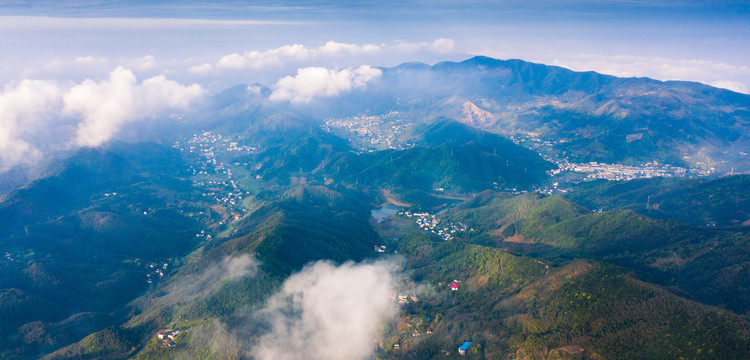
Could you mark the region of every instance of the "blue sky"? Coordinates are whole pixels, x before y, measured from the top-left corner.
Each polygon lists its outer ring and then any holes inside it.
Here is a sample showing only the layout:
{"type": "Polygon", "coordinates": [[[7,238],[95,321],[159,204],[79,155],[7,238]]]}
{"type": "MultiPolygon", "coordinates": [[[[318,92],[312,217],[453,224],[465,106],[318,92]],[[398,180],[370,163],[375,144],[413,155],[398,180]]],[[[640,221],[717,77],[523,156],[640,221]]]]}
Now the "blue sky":
{"type": "Polygon", "coordinates": [[[278,90],[276,99],[305,102],[321,94],[337,94],[377,76],[377,67],[416,61],[432,64],[441,61],[460,61],[478,54],[503,59],[515,58],[583,71],[595,71],[618,76],[641,76],[664,80],[689,80],[750,93],[750,1],[705,2],[686,0],[662,1],[618,0],[457,1],[441,0],[369,1],[96,1],[31,1],[7,0],[0,3],[0,151],[0,170],[18,163],[34,161],[55,150],[97,146],[113,138],[126,124],[182,111],[204,98],[235,84],[260,82],[278,90]]]}

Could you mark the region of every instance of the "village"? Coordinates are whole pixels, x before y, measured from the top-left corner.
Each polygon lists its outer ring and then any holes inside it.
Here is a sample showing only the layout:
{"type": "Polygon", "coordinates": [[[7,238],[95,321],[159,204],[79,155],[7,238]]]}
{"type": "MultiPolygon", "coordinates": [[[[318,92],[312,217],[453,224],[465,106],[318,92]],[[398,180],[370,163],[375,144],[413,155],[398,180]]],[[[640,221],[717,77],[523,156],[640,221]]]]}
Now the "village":
{"type": "Polygon", "coordinates": [[[146,275],[147,280],[147,284],[151,285],[160,280],[163,279],[168,268],[168,262],[164,262],[160,263],[151,263],[145,264],[145,268],[146,268],[148,272],[146,275]]]}
{"type": "MultiPolygon", "coordinates": [[[[402,351],[415,343],[420,337],[433,335],[433,328],[440,326],[443,315],[437,312],[433,317],[431,314],[413,314],[400,316],[397,320],[395,325],[401,335],[392,343],[391,348],[394,351],[402,351]],[[412,341],[406,339],[412,338],[412,341]]],[[[416,304],[421,300],[414,294],[407,295],[392,293],[392,300],[397,301],[399,305],[405,306],[409,304],[416,304]]],[[[457,279],[453,279],[452,281],[443,283],[443,282],[438,283],[438,288],[448,290],[452,293],[458,292],[461,287],[461,280],[457,279]]],[[[457,347],[457,354],[464,356],[471,345],[471,341],[464,341],[457,347]]],[[[440,352],[446,356],[450,356],[452,351],[444,349],[440,352]]],[[[374,342],[378,343],[377,338],[374,342]]]]}
{"type": "Polygon", "coordinates": [[[558,194],[563,194],[568,192],[572,190],[573,189],[565,188],[560,188],[559,186],[559,182],[553,182],[551,185],[539,187],[540,188],[535,188],[534,191],[541,194],[551,195],[558,194]]]}
{"type": "MultiPolygon", "coordinates": [[[[637,165],[631,165],[611,164],[596,162],[578,163],[570,162],[565,158],[563,153],[562,160],[559,154],[555,154],[554,145],[568,142],[567,138],[552,141],[540,139],[540,134],[532,132],[503,133],[515,144],[522,145],[535,151],[546,160],[555,163],[559,168],[547,172],[551,177],[567,172],[582,173],[586,175],[585,180],[603,179],[608,180],[628,180],[657,177],[709,176],[715,173],[715,169],[710,167],[702,169],[688,169],[668,164],[661,164],[656,161],[651,161],[637,165]]],[[[634,134],[630,134],[627,139],[640,139],[634,134]]]]}
{"type": "Polygon", "coordinates": [[[162,329],[157,332],[156,337],[160,343],[162,348],[174,348],[177,344],[178,335],[183,332],[182,330],[175,328],[172,329],[162,329]]]}
{"type": "MultiPolygon", "coordinates": [[[[649,162],[636,166],[630,166],[619,164],[610,164],[594,162],[584,163],[572,163],[565,161],[556,162],[558,169],[548,171],[549,176],[554,176],[567,171],[586,174],[586,180],[602,179],[611,180],[629,180],[656,177],[682,177],[689,173],[687,169],[666,164],[660,164],[656,161],[649,162]]],[[[703,176],[711,175],[712,171],[711,169],[703,171],[697,170],[691,170],[691,174],[703,176]]]]}
{"type": "MultiPolygon", "coordinates": [[[[183,152],[189,163],[188,171],[193,177],[192,185],[203,190],[201,196],[217,204],[235,219],[240,218],[247,210],[243,204],[243,200],[250,192],[243,189],[235,178],[233,167],[239,166],[248,167],[248,162],[236,162],[229,165],[220,158],[235,158],[242,155],[246,155],[258,150],[258,146],[238,145],[239,139],[230,139],[207,131],[199,134],[194,134],[186,141],[176,141],[173,147],[183,152]]],[[[188,216],[206,215],[211,217],[210,209],[205,212],[189,213],[188,216]]],[[[205,234],[202,230],[196,237],[207,236],[210,240],[210,235],[205,234]]],[[[225,224],[228,219],[222,219],[218,223],[225,224]]]]}
{"type": "Polygon", "coordinates": [[[441,220],[436,216],[425,212],[418,213],[414,213],[407,211],[402,212],[398,212],[398,216],[403,216],[414,219],[415,223],[423,230],[434,234],[442,239],[442,240],[447,241],[451,240],[457,232],[474,231],[474,228],[468,228],[468,226],[460,222],[456,224],[451,222],[447,224],[441,224],[441,220]]]}
{"type": "Polygon", "coordinates": [[[401,150],[413,147],[413,144],[399,142],[398,136],[408,129],[411,123],[400,118],[398,111],[392,111],[384,115],[363,115],[340,119],[330,119],[326,120],[322,127],[325,131],[332,132],[336,131],[343,132],[346,138],[362,151],[369,151],[391,149],[401,150]]]}
{"type": "MultiPolygon", "coordinates": [[[[559,168],[547,172],[550,177],[568,172],[581,173],[585,175],[584,180],[604,179],[609,180],[629,180],[645,178],[660,177],[709,176],[715,172],[714,168],[698,169],[688,169],[667,164],[660,164],[656,161],[647,162],[639,165],[610,164],[597,162],[577,163],[570,162],[566,159],[559,160],[554,155],[553,145],[566,142],[566,140],[549,141],[540,139],[537,133],[523,133],[503,134],[515,143],[529,148],[535,151],[546,160],[555,163],[559,168]]],[[[326,119],[323,129],[330,132],[337,130],[345,133],[346,137],[362,151],[372,151],[390,149],[402,150],[413,147],[413,143],[400,141],[398,137],[410,126],[409,122],[398,118],[399,112],[393,111],[384,115],[364,115],[340,119],[326,119]]],[[[540,191],[544,193],[554,193],[559,191],[551,188],[540,191]]]]}

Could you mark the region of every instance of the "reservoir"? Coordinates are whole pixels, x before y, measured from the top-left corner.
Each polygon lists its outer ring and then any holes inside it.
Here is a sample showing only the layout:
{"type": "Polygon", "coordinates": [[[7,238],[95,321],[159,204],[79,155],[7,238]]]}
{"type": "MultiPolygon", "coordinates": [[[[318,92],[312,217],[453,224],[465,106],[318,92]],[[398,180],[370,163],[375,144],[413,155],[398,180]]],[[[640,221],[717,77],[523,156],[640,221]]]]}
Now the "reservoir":
{"type": "Polygon", "coordinates": [[[388,217],[395,215],[401,208],[401,207],[394,205],[388,202],[386,205],[380,208],[374,209],[371,212],[372,217],[379,223],[383,221],[388,217]]]}

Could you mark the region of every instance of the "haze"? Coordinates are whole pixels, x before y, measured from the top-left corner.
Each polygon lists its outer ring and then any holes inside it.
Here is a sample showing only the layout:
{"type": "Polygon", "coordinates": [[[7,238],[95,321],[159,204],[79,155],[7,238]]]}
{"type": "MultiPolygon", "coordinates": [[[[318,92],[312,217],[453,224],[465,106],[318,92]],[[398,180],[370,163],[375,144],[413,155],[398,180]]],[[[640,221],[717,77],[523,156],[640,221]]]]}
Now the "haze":
{"type": "Polygon", "coordinates": [[[146,119],[181,114],[204,98],[239,83],[261,83],[277,90],[272,99],[306,104],[321,95],[331,97],[362,86],[366,80],[378,75],[374,68],[415,61],[430,63],[461,60],[477,54],[503,59],[512,58],[619,76],[649,77],[661,80],[691,80],[748,94],[750,87],[750,18],[747,1],[722,2],[720,6],[694,1],[561,1],[452,2],[414,1],[398,2],[272,1],[238,2],[164,1],[157,5],[143,1],[116,2],[98,1],[10,1],[0,5],[0,68],[0,168],[6,169],[20,163],[33,163],[57,151],[98,146],[118,136],[124,125],[146,119]]]}

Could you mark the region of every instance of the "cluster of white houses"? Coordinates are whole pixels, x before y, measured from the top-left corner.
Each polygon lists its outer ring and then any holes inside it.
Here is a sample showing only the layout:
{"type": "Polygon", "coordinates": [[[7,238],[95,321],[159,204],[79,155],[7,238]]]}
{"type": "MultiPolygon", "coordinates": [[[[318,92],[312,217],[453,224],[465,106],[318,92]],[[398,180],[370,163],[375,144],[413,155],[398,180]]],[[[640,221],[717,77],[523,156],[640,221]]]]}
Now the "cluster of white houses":
{"type": "Polygon", "coordinates": [[[144,266],[148,272],[146,275],[148,284],[153,284],[154,281],[160,279],[164,277],[168,267],[167,261],[162,263],[149,263],[144,266]]]}
{"type": "Polygon", "coordinates": [[[446,241],[450,240],[454,237],[456,233],[466,231],[474,231],[466,225],[460,222],[456,224],[452,223],[445,224],[441,224],[441,220],[435,215],[430,214],[426,212],[416,213],[405,211],[397,214],[409,218],[413,218],[418,226],[423,230],[436,235],[446,241]]]}
{"type": "Polygon", "coordinates": [[[176,346],[177,344],[176,340],[178,335],[182,332],[178,329],[169,330],[167,329],[163,329],[157,332],[157,337],[161,342],[161,346],[167,348],[171,348],[176,346]]]}
{"type": "MultiPolygon", "coordinates": [[[[611,164],[594,162],[584,163],[572,163],[565,161],[556,162],[559,168],[547,172],[553,176],[568,171],[587,174],[587,179],[625,180],[629,180],[641,178],[662,177],[681,177],[687,175],[687,169],[667,164],[660,164],[655,161],[642,164],[638,166],[630,166],[619,164],[611,164]]],[[[700,176],[710,175],[714,169],[713,168],[706,170],[691,170],[692,174],[700,176]]]]}
{"type": "MultiPolygon", "coordinates": [[[[332,132],[334,129],[345,132],[358,140],[360,150],[374,150],[395,149],[399,150],[411,147],[414,145],[399,143],[399,136],[410,126],[408,121],[401,119],[397,111],[393,111],[384,115],[364,115],[338,119],[330,119],[326,120],[322,127],[325,131],[332,132]]],[[[350,142],[354,142],[352,138],[349,138],[350,142]]]]}
{"type": "MultiPolygon", "coordinates": [[[[178,141],[172,146],[182,151],[190,161],[188,171],[194,176],[193,185],[205,189],[201,196],[210,198],[223,207],[236,218],[241,218],[241,214],[247,211],[242,202],[244,198],[249,192],[243,190],[239,184],[235,181],[232,166],[220,160],[221,155],[228,152],[241,152],[248,153],[259,150],[257,146],[238,145],[238,143],[211,132],[204,132],[199,134],[195,134],[188,140],[183,143],[178,141]]],[[[247,167],[248,163],[235,162],[233,166],[242,166],[247,167]]],[[[232,157],[237,157],[236,153],[232,157]]]]}
{"type": "Polygon", "coordinates": [[[415,303],[419,301],[419,298],[414,294],[407,295],[403,294],[401,294],[397,296],[399,304],[405,304],[409,303],[409,299],[411,302],[415,303]]]}

